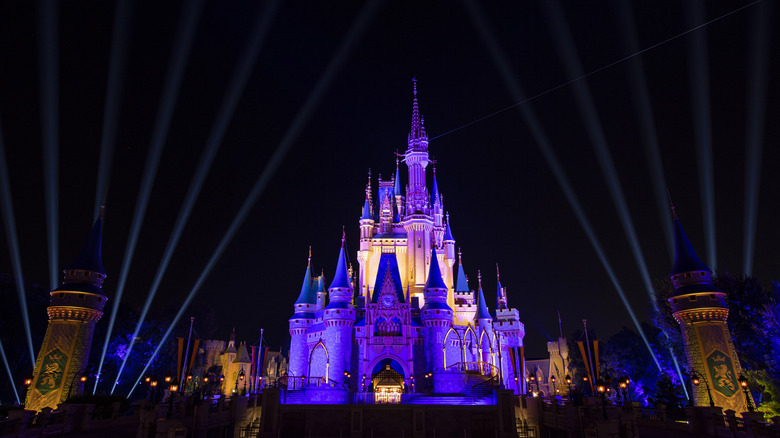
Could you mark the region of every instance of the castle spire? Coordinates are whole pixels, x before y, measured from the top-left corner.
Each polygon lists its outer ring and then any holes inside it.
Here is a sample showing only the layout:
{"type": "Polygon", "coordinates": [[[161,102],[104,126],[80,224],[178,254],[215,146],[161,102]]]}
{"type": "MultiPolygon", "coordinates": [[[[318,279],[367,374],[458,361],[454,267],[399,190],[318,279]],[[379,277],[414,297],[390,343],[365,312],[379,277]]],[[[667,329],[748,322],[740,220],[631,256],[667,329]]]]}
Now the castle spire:
{"type": "Polygon", "coordinates": [[[309,251],[307,267],[299,296],[295,303],[296,304],[316,304],[316,291],[312,287],[311,264],[311,247],[309,247],[309,251]]]}
{"type": "Polygon", "coordinates": [[[457,292],[469,292],[470,290],[468,284],[467,278],[465,274],[465,271],[462,264],[462,254],[460,248],[458,251],[459,262],[457,278],[455,290],[457,292]]]}
{"type": "Polygon", "coordinates": [[[481,283],[481,272],[478,271],[479,286],[478,293],[478,306],[477,313],[474,320],[487,319],[492,319],[486,304],[484,295],[481,283]]]}
{"type": "Polygon", "coordinates": [[[102,214],[103,208],[101,205],[101,212],[94,224],[79,254],[71,264],[66,267],[66,273],[73,270],[88,271],[102,274],[105,278],[106,272],[102,262],[101,250],[102,248],[102,214]]]}
{"type": "Polygon", "coordinates": [[[447,287],[443,280],[435,248],[435,246],[431,246],[431,252],[430,265],[428,278],[425,285],[425,289],[447,289],[447,287]]]}
{"type": "Polygon", "coordinates": [[[396,197],[403,196],[402,187],[401,185],[399,161],[397,151],[396,153],[396,169],[394,185],[394,194],[396,197]]]}
{"type": "Polygon", "coordinates": [[[413,105],[411,129],[408,139],[409,150],[423,151],[427,151],[428,141],[427,133],[425,132],[424,121],[420,114],[418,101],[417,98],[417,82],[416,77],[413,80],[413,105]]]}
{"type": "Polygon", "coordinates": [[[700,271],[712,272],[710,268],[703,262],[699,258],[693,248],[676,214],[673,205],[672,210],[674,217],[675,258],[671,274],[672,276],[685,272],[702,272],[700,271]]]}
{"type": "Polygon", "coordinates": [[[345,233],[343,229],[342,234],[342,242],[336,269],[333,281],[330,286],[329,289],[337,288],[350,289],[352,288],[349,280],[348,271],[345,254],[345,233]]]}
{"type": "Polygon", "coordinates": [[[499,266],[496,262],[497,286],[497,293],[496,295],[497,309],[508,309],[506,297],[500,281],[500,277],[499,266]]]}
{"type": "Polygon", "coordinates": [[[434,164],[433,171],[433,176],[431,200],[431,205],[435,205],[438,201],[441,206],[441,202],[436,176],[436,168],[434,164]]]}

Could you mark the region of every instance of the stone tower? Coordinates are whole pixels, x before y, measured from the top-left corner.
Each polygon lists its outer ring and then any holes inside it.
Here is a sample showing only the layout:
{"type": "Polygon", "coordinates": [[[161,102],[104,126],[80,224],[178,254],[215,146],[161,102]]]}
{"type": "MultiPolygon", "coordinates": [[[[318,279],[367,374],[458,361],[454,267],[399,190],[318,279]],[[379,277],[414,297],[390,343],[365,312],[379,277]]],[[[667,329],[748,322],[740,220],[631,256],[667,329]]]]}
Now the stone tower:
{"type": "Polygon", "coordinates": [[[86,371],[95,325],[102,315],[107,298],[102,291],[102,284],[106,276],[101,257],[102,212],[101,217],[97,219],[80,253],[73,263],[64,270],[64,280],[62,286],[51,292],[50,305],[47,309],[49,320],[43,343],[39,352],[33,372],[33,380],[27,391],[25,402],[26,409],[38,411],[46,407],[55,408],[59,403],[76,394],[81,394],[83,384],[79,378],[86,371]]]}
{"type": "Polygon", "coordinates": [[[712,272],[697,256],[676,215],[674,213],[675,257],[671,277],[675,291],[669,299],[674,317],[680,325],[685,347],[689,370],[703,376],[707,382],[694,388],[693,397],[695,406],[709,406],[709,400],[705,383],[710,386],[715,405],[740,413],[747,411],[745,396],[737,380],[742,371],[727,324],[728,310],[725,301],[725,293],[715,288],[712,282],[712,272]]]}

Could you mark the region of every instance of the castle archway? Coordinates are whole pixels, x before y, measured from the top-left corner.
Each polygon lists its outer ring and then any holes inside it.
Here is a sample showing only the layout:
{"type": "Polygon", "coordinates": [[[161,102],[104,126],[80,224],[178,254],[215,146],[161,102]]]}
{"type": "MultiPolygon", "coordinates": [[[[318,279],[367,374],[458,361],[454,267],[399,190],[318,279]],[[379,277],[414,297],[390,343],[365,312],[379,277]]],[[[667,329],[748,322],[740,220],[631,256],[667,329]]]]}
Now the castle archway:
{"type": "Polygon", "coordinates": [[[380,403],[399,403],[401,400],[401,396],[405,391],[405,376],[409,375],[403,360],[397,357],[384,356],[376,359],[372,364],[370,382],[371,387],[366,389],[375,392],[375,400],[380,403]]]}

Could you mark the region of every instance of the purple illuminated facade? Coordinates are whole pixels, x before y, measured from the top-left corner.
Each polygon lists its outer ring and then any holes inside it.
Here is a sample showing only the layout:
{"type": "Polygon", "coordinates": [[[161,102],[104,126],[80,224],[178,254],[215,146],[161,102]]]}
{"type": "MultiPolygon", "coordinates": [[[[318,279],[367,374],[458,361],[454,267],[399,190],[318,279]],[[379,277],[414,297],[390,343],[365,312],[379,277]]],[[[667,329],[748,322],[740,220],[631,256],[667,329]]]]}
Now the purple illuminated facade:
{"type": "Polygon", "coordinates": [[[360,240],[357,255],[359,270],[347,265],[343,241],[333,279],[326,291],[324,276],[312,277],[310,260],[289,326],[291,341],[286,397],[286,403],[404,402],[413,403],[490,403],[492,388],[503,387],[521,392],[524,388],[523,344],[524,328],[516,309],[509,308],[506,292],[496,275],[497,297],[494,313],[490,314],[482,289],[481,274],[477,291],[470,289],[455,242],[434,171],[429,182],[426,170],[429,164],[428,139],[419,110],[415,81],[411,130],[406,151],[402,158],[408,170],[406,187],[402,186],[400,165],[397,159],[395,176],[385,181],[380,177],[374,192],[370,174],[359,224],[360,240]]]}

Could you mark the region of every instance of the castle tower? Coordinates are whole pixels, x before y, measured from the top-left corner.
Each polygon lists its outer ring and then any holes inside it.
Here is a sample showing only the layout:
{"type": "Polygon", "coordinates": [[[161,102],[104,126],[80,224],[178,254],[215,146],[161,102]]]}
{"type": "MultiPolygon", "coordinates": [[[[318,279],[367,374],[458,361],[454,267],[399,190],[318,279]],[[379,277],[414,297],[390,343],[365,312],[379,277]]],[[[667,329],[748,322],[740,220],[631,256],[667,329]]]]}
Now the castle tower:
{"type": "Polygon", "coordinates": [[[47,310],[49,321],[44,340],[38,355],[33,373],[33,382],[28,388],[25,400],[26,409],[38,411],[45,407],[55,408],[59,403],[76,394],[81,394],[83,387],[80,377],[86,370],[95,324],[101,318],[107,298],[102,291],[102,284],[106,276],[101,257],[102,211],[94,224],[85,244],[75,261],[64,270],[64,280],[62,286],[51,292],[51,303],[47,310]]]}
{"type": "Polygon", "coordinates": [[[350,371],[352,344],[352,330],[356,317],[356,310],[353,304],[353,288],[349,277],[345,254],[345,237],[342,235],[342,244],[333,281],[329,288],[329,303],[325,308],[323,314],[323,321],[325,328],[324,340],[327,356],[326,379],[337,380],[346,372],[350,371]]]}
{"type": "Polygon", "coordinates": [[[447,287],[443,280],[437,260],[436,250],[432,246],[430,269],[425,287],[425,304],[421,310],[421,319],[424,325],[424,332],[426,352],[426,361],[429,367],[429,371],[439,371],[445,369],[444,352],[445,346],[444,341],[453,321],[453,311],[447,303],[447,287]]]}
{"type": "MultiPolygon", "coordinates": [[[[493,325],[493,319],[489,312],[484,295],[481,283],[481,273],[478,271],[478,297],[477,310],[474,314],[474,322],[477,329],[478,343],[478,356],[480,361],[495,364],[494,352],[492,347],[494,342],[493,325]]],[[[488,371],[492,375],[492,369],[488,371]]],[[[489,370],[482,370],[484,372],[489,370]]]]}
{"type": "Polygon", "coordinates": [[[409,271],[409,278],[402,280],[411,286],[411,297],[417,297],[421,304],[424,300],[424,287],[428,270],[428,263],[437,259],[428,257],[430,248],[434,246],[432,239],[434,225],[431,208],[431,199],[426,182],[426,168],[429,163],[428,142],[428,137],[424,127],[424,121],[420,115],[417,97],[416,80],[414,80],[414,94],[411,130],[408,136],[408,148],[405,153],[404,160],[408,168],[408,184],[406,198],[406,210],[403,220],[403,225],[407,235],[407,251],[409,271]]]}
{"type": "MultiPolygon", "coordinates": [[[[457,277],[454,294],[454,309],[457,323],[464,324],[475,320],[475,315],[477,310],[474,297],[474,292],[470,290],[464,268],[462,262],[462,255],[459,249],[458,255],[459,263],[457,277]]],[[[451,237],[448,224],[448,235],[451,237]]]]}
{"type": "Polygon", "coordinates": [[[525,334],[524,325],[520,322],[518,309],[509,308],[507,299],[506,290],[501,284],[497,264],[497,305],[495,319],[493,326],[497,337],[496,341],[499,366],[502,374],[502,379],[508,387],[516,387],[518,391],[522,392],[522,384],[525,380],[523,362],[523,339],[525,334]]]}
{"type": "Polygon", "coordinates": [[[715,405],[740,413],[747,411],[745,396],[737,380],[742,371],[727,324],[728,310],[725,301],[725,293],[715,288],[712,282],[712,272],[697,256],[680,223],[672,206],[675,237],[675,259],[671,274],[671,277],[675,291],[669,299],[674,316],[681,328],[689,369],[704,377],[706,382],[693,389],[693,398],[695,406],[709,406],[709,399],[705,385],[709,385],[715,405]]]}
{"type": "Polygon", "coordinates": [[[290,366],[288,371],[290,376],[298,377],[304,375],[307,371],[307,366],[309,359],[309,349],[307,345],[307,331],[313,324],[315,317],[315,310],[318,301],[316,292],[312,290],[311,265],[311,251],[310,249],[308,262],[303,282],[299,296],[294,305],[294,313],[293,317],[289,319],[289,332],[291,337],[290,352],[290,366]]]}

